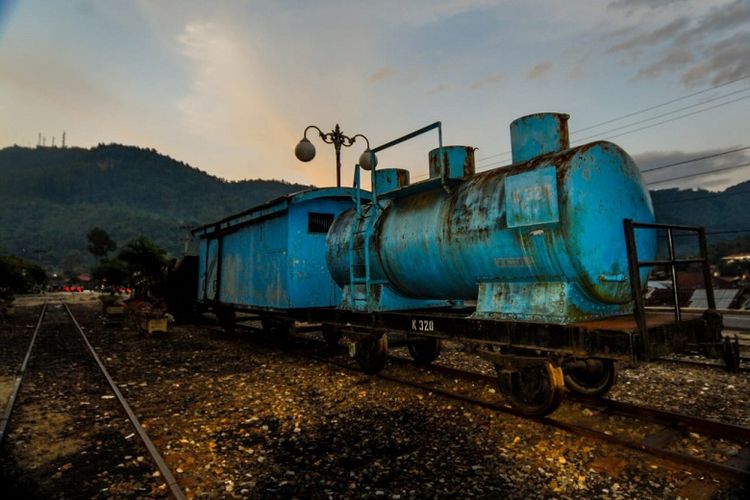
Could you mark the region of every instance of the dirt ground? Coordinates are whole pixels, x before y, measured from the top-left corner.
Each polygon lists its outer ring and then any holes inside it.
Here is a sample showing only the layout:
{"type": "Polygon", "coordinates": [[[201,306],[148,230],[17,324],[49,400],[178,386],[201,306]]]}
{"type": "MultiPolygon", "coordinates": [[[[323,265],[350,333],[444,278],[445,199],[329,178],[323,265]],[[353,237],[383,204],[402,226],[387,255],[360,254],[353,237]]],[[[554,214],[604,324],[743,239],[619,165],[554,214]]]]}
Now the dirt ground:
{"type": "MultiPolygon", "coordinates": [[[[652,457],[574,436],[538,423],[458,403],[430,393],[319,363],[242,335],[228,337],[201,326],[173,326],[169,333],[146,336],[132,329],[104,325],[95,301],[83,301],[72,308],[108,369],[167,462],[188,497],[227,498],[608,498],[747,498],[747,491],[731,480],[679,469],[652,457]]],[[[2,480],[15,491],[34,496],[61,498],[157,497],[169,495],[156,469],[121,412],[85,360],[69,334],[57,343],[43,338],[59,335],[51,330],[40,334],[40,343],[2,451],[2,480]]],[[[15,318],[0,325],[0,380],[7,380],[21,361],[39,307],[17,307],[15,318]]],[[[622,395],[637,397],[647,391],[659,391],[650,376],[624,373],[622,395]]],[[[486,396],[500,398],[488,387],[486,396]]]]}

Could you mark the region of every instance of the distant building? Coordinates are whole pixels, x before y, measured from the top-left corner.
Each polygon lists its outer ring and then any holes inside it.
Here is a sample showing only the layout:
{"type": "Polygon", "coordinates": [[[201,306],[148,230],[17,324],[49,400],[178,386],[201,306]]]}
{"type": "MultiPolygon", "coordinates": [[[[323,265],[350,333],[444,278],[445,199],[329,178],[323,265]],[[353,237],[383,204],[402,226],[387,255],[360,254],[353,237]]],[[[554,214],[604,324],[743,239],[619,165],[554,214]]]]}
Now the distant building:
{"type": "MultiPolygon", "coordinates": [[[[717,309],[747,308],[750,297],[750,291],[735,280],[728,280],[724,278],[712,276],[712,284],[717,309]]],[[[702,273],[688,272],[677,272],[677,279],[679,300],[682,307],[708,308],[704,281],[702,273]]],[[[649,280],[648,285],[648,291],[645,296],[646,305],[653,306],[672,306],[674,302],[674,294],[671,280],[649,280]]]]}
{"type": "Polygon", "coordinates": [[[742,262],[750,262],[750,253],[737,253],[739,254],[734,254],[722,257],[722,261],[727,263],[742,262]]]}

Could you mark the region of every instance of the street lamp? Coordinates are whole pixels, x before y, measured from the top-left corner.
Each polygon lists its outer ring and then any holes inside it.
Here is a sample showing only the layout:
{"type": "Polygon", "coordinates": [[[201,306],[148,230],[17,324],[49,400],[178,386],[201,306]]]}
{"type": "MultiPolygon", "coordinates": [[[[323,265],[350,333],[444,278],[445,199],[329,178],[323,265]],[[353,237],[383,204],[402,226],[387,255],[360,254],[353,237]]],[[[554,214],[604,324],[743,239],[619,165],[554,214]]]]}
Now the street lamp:
{"type": "Polygon", "coordinates": [[[306,127],[302,138],[295,148],[295,155],[300,161],[307,162],[311,161],[315,157],[316,151],[314,145],[307,139],[306,135],[309,129],[313,128],[317,130],[320,137],[326,144],[333,144],[336,152],[336,159],[337,187],[341,186],[340,174],[341,168],[341,163],[340,154],[342,146],[349,147],[353,145],[358,137],[365,140],[367,147],[364,152],[360,155],[359,162],[360,166],[366,170],[369,170],[377,164],[377,160],[370,150],[369,140],[363,134],[357,134],[351,137],[344,135],[337,123],[335,127],[331,132],[325,133],[319,128],[313,125],[306,127]],[[371,158],[374,160],[372,163],[371,158]]]}

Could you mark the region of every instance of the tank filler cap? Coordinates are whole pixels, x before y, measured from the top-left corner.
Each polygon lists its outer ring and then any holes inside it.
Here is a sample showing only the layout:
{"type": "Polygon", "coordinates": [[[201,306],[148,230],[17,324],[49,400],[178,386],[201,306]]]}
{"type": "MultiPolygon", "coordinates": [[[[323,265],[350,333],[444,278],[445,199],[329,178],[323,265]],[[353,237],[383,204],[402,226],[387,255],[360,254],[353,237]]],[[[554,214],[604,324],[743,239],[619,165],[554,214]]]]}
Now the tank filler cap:
{"type": "Polygon", "coordinates": [[[512,154],[512,160],[514,164],[525,162],[539,156],[564,150],[569,148],[569,136],[567,123],[569,115],[561,113],[538,113],[519,118],[513,121],[510,126],[512,154]]]}
{"type": "Polygon", "coordinates": [[[374,190],[377,195],[379,195],[396,190],[409,185],[409,171],[404,169],[392,168],[386,168],[375,171],[375,183],[374,190]]]}
{"type": "Polygon", "coordinates": [[[440,148],[436,148],[430,151],[428,155],[429,167],[429,179],[441,177],[442,173],[441,167],[447,169],[447,178],[452,179],[462,179],[474,175],[475,171],[475,162],[474,153],[476,148],[470,146],[456,145],[442,147],[443,160],[440,163],[440,148]]]}

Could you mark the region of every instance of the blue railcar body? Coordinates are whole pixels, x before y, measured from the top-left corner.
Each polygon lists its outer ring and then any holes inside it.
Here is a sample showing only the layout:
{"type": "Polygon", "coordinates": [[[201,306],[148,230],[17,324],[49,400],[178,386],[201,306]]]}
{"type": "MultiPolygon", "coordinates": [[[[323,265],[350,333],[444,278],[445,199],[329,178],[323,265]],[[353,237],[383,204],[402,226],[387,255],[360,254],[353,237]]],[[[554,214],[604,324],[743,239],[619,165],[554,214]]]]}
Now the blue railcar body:
{"type": "MultiPolygon", "coordinates": [[[[345,287],[343,307],[381,311],[414,308],[415,299],[423,300],[421,307],[446,305],[441,300],[477,300],[475,316],[562,324],[631,312],[632,300],[623,225],[624,218],[653,223],[654,217],[650,198],[635,164],[623,150],[609,142],[597,142],[568,149],[566,115],[543,114],[520,118],[511,127],[514,165],[473,175],[473,160],[465,147],[442,147],[444,167],[457,178],[456,172],[464,176],[449,188],[429,180],[392,191],[380,199],[377,207],[367,206],[358,217],[353,209],[337,219],[328,235],[328,265],[336,282],[345,287]],[[369,226],[370,275],[376,278],[369,286],[367,305],[347,298],[359,292],[346,288],[350,280],[349,240],[369,226]],[[388,304],[378,299],[388,295],[388,304]]],[[[638,254],[647,261],[655,254],[655,232],[643,232],[638,235],[638,254]]],[[[439,149],[430,153],[431,166],[435,164],[439,149]]],[[[645,280],[649,269],[641,269],[641,279],[645,280]]],[[[439,175],[439,169],[432,167],[431,176],[439,175]]]]}
{"type": "MultiPolygon", "coordinates": [[[[351,188],[327,188],[305,191],[286,196],[194,231],[199,238],[199,272],[198,301],[241,308],[292,309],[337,306],[341,300],[341,288],[330,278],[325,261],[325,239],[328,228],[336,217],[354,205],[355,191],[351,188]]],[[[365,199],[369,199],[368,193],[360,193],[365,199]]]]}
{"type": "Polygon", "coordinates": [[[701,263],[710,309],[715,309],[703,228],[655,224],[650,196],[634,161],[619,147],[604,140],[570,148],[565,114],[543,113],[520,118],[511,124],[512,165],[475,173],[474,147],[443,145],[440,121],[370,150],[370,165],[376,165],[374,154],[437,128],[439,147],[429,153],[429,179],[410,185],[408,171],[392,168],[371,171],[372,194],[359,189],[360,166],[355,167],[355,188],[323,188],[292,194],[192,231],[200,238],[198,301],[213,309],[226,332],[234,331],[234,310],[244,310],[259,315],[266,332],[283,339],[296,328],[295,322],[318,323],[327,342],[337,346],[341,334],[350,340],[350,351],[364,371],[374,374],[387,363],[388,336],[404,337],[414,361],[425,365],[438,357],[441,339],[450,338],[475,344],[480,354],[496,366],[499,388],[523,414],[539,417],[555,410],[567,389],[588,396],[603,395],[616,379],[615,360],[647,360],[694,345],[739,365],[739,346],[727,346],[721,335],[721,316],[709,309],[700,317],[683,318],[676,295],[674,316],[645,312],[642,291],[651,266],[669,266],[675,288],[677,263],[701,263]],[[698,234],[701,259],[676,259],[671,231],[689,231],[698,234]],[[655,260],[657,230],[667,230],[670,260],[655,260]]]}

